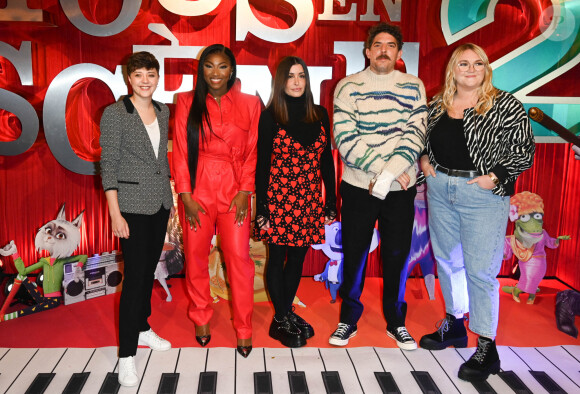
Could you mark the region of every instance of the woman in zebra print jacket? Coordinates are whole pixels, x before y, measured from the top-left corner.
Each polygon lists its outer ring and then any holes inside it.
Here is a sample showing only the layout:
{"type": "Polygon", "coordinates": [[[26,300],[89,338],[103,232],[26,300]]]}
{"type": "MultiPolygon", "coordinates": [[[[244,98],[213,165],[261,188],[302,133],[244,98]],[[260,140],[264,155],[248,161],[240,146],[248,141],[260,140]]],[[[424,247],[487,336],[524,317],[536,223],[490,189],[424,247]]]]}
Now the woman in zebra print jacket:
{"type": "Polygon", "coordinates": [[[514,184],[520,173],[532,166],[535,147],[532,130],[526,113],[521,103],[509,93],[496,89],[492,84],[492,70],[484,50],[475,44],[463,44],[454,51],[447,66],[444,89],[433,99],[429,109],[426,148],[427,153],[421,157],[421,168],[426,178],[430,236],[438,267],[438,275],[446,306],[446,316],[438,325],[437,331],[422,337],[420,344],[424,349],[439,350],[450,346],[466,347],[468,340],[463,315],[469,311],[469,329],[479,335],[476,353],[459,368],[459,378],[470,381],[485,380],[490,374],[499,372],[500,362],[495,343],[499,309],[499,285],[496,277],[501,267],[505,234],[509,210],[509,195],[514,193],[514,184]]]}

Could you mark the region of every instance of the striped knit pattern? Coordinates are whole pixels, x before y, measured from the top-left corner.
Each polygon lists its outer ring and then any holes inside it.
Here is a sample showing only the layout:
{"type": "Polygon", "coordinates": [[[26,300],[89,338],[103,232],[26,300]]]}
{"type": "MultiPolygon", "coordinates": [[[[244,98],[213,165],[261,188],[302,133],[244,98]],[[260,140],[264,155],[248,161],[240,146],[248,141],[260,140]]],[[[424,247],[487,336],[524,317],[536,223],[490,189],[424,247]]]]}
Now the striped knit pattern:
{"type": "MultiPolygon", "coordinates": [[[[334,101],[334,138],[344,164],[343,180],[357,187],[368,188],[370,180],[377,174],[386,171],[395,178],[405,172],[411,177],[410,187],[415,183],[415,170],[413,165],[424,147],[427,110],[425,91],[422,81],[414,76],[396,71],[383,75],[376,74],[368,68],[363,71],[346,77],[336,87],[334,101]]],[[[393,182],[390,190],[402,190],[398,182],[393,182]]]]}
{"type": "MultiPolygon", "coordinates": [[[[522,172],[532,166],[534,157],[535,147],[533,132],[529,119],[523,106],[512,94],[504,91],[499,91],[492,108],[483,116],[477,115],[472,107],[464,112],[463,124],[469,153],[478,171],[482,174],[493,172],[500,179],[500,183],[492,190],[495,195],[505,196],[513,194],[515,181],[522,172]]],[[[432,102],[429,108],[429,121],[427,138],[439,119],[437,112],[437,102],[432,102]]],[[[431,163],[437,163],[429,144],[427,144],[427,149],[431,163]]]]}

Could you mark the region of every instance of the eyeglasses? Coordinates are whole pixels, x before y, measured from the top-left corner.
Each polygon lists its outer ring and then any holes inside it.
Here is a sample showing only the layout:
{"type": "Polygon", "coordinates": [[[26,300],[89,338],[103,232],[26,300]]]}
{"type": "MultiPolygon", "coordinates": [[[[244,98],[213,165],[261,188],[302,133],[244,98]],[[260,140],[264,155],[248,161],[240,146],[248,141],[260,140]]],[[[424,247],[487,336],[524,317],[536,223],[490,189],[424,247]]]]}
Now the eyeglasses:
{"type": "Polygon", "coordinates": [[[458,69],[463,72],[464,72],[468,71],[471,67],[472,66],[475,71],[480,71],[484,70],[485,66],[485,63],[481,61],[476,61],[475,63],[471,64],[466,61],[462,61],[457,64],[458,69]]]}

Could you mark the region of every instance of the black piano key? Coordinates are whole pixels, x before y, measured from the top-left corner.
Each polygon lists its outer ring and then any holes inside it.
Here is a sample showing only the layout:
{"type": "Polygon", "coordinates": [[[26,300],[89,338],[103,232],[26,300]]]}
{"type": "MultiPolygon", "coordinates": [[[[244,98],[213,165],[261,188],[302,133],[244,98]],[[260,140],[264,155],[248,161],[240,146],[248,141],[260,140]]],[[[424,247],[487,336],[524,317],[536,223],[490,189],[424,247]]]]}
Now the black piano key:
{"type": "Polygon", "coordinates": [[[201,372],[198,387],[197,394],[216,394],[217,376],[217,371],[210,371],[208,372],[201,372]]]}
{"type": "Polygon", "coordinates": [[[430,375],[427,371],[411,371],[411,373],[415,379],[423,393],[426,394],[441,394],[441,393],[437,386],[430,375]]]}
{"type": "Polygon", "coordinates": [[[45,391],[55,375],[55,373],[39,373],[37,375],[32,383],[25,393],[28,394],[41,394],[45,391]]]}
{"type": "Polygon", "coordinates": [[[177,388],[179,377],[179,373],[162,373],[160,383],[158,389],[157,394],[175,394],[177,388]]]}
{"type": "Polygon", "coordinates": [[[99,391],[99,394],[117,394],[120,388],[120,385],[118,381],[118,374],[116,373],[108,372],[104,380],[99,391]]]}
{"type": "Polygon", "coordinates": [[[513,371],[504,371],[497,374],[512,390],[518,394],[532,394],[532,392],[522,381],[513,371]]]}
{"type": "Polygon", "coordinates": [[[268,371],[264,372],[254,372],[254,394],[272,394],[273,392],[271,376],[271,372],[268,371]]]}
{"type": "Polygon", "coordinates": [[[73,373],[62,394],[80,394],[91,372],[85,372],[83,373],[73,373]]]}
{"type": "Polygon", "coordinates": [[[339,374],[337,371],[322,371],[321,373],[327,394],[343,394],[345,393],[343,388],[339,374]]]}
{"type": "Polygon", "coordinates": [[[383,394],[401,394],[401,393],[391,373],[389,372],[374,372],[375,376],[378,382],[383,394]]]}
{"type": "Polygon", "coordinates": [[[497,394],[496,392],[487,381],[479,381],[477,382],[472,382],[472,384],[479,394],[497,394]]]}
{"type": "Polygon", "coordinates": [[[291,394],[309,394],[308,386],[306,380],[304,371],[288,371],[288,375],[291,394]]]}
{"type": "Polygon", "coordinates": [[[542,371],[530,371],[530,373],[542,386],[547,391],[551,394],[566,394],[566,391],[561,388],[549,375],[542,371]]]}

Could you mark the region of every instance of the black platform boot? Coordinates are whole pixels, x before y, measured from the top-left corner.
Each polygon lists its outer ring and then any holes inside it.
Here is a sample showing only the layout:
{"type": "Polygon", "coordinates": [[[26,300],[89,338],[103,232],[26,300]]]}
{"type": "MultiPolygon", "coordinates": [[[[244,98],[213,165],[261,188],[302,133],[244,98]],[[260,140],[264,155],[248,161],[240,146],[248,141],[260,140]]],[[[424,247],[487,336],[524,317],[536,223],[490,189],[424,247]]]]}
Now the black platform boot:
{"type": "Polygon", "coordinates": [[[500,361],[495,342],[488,338],[480,336],[478,339],[478,346],[475,352],[468,361],[462,364],[459,369],[458,377],[463,380],[470,381],[483,381],[487,379],[490,374],[497,374],[500,370],[500,361]]]}
{"type": "Polygon", "coordinates": [[[284,346],[294,348],[301,347],[306,345],[306,340],[301,330],[290,321],[286,315],[280,322],[274,316],[274,318],[270,326],[269,332],[269,336],[281,342],[284,346]]]}
{"type": "Polygon", "coordinates": [[[464,348],[467,346],[468,340],[466,329],[464,325],[464,318],[456,318],[450,314],[446,314],[445,318],[438,322],[438,330],[422,337],[419,344],[421,348],[432,350],[441,350],[451,346],[458,348],[464,348]]]}
{"type": "Polygon", "coordinates": [[[292,309],[287,316],[290,321],[297,327],[300,329],[305,339],[308,339],[314,336],[314,330],[312,326],[301,317],[294,312],[295,308],[292,305],[292,309]]]}

